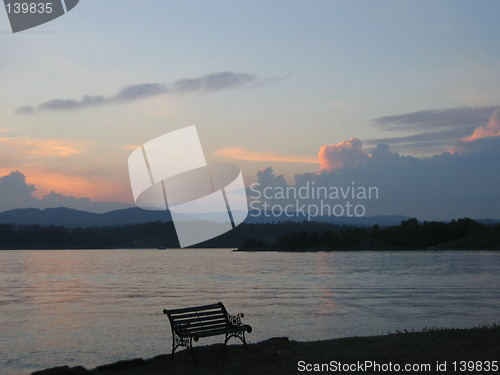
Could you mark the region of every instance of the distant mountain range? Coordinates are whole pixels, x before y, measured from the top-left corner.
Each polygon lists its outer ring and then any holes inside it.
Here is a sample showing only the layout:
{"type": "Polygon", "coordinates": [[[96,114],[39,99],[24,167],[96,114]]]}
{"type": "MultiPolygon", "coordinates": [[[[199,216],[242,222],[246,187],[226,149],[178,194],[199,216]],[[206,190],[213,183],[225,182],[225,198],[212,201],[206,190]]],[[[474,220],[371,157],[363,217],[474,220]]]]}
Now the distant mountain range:
{"type": "Polygon", "coordinates": [[[26,224],[49,225],[72,227],[84,227],[103,226],[144,223],[156,221],[171,221],[171,217],[169,211],[150,211],[137,208],[131,208],[116,210],[101,214],[61,207],[57,208],[38,209],[32,208],[11,210],[0,213],[0,224],[10,223],[15,224],[26,224]]]}
{"type": "MultiPolygon", "coordinates": [[[[116,210],[100,214],[61,207],[57,208],[38,209],[32,208],[8,210],[10,211],[0,212],[0,224],[21,224],[50,225],[72,227],[83,227],[106,226],[130,224],[138,224],[159,221],[167,222],[172,221],[171,216],[169,211],[160,211],[144,210],[136,207],[116,210]]],[[[399,215],[389,215],[387,216],[357,217],[337,217],[333,216],[315,217],[313,221],[320,222],[325,222],[342,225],[367,226],[377,225],[384,226],[398,225],[404,220],[408,219],[408,217],[399,215]]],[[[245,222],[248,223],[266,223],[292,221],[304,221],[304,218],[299,216],[291,217],[288,215],[265,215],[255,216],[255,213],[250,212],[245,222]]],[[[484,224],[491,224],[500,223],[500,220],[492,219],[475,220],[484,224]]]]}

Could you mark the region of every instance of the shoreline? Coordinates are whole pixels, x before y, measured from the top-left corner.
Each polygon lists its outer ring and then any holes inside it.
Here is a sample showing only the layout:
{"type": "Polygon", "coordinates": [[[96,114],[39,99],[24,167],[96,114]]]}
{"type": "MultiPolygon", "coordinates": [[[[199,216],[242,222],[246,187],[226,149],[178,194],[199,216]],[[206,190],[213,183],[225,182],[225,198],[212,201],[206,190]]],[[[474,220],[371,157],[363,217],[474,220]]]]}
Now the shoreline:
{"type": "MultiPolygon", "coordinates": [[[[416,332],[400,332],[379,336],[353,337],[307,342],[292,341],[285,337],[277,337],[248,345],[248,353],[237,340],[233,339],[225,350],[223,344],[203,345],[193,345],[198,362],[194,362],[188,350],[177,351],[172,362],[170,354],[163,354],[149,359],[136,358],[98,366],[90,370],[80,366],[73,367],[61,366],[34,372],[30,375],[115,375],[202,374],[206,375],[217,374],[296,374],[314,372],[314,365],[323,365],[327,366],[343,364],[369,363],[388,366],[403,366],[411,364],[429,365],[434,373],[437,365],[448,367],[439,373],[455,373],[452,366],[460,366],[461,361],[474,361],[474,366],[479,363],[499,366],[498,355],[500,351],[500,325],[465,329],[433,329],[416,332]]],[[[382,373],[382,371],[366,371],[362,373],[382,373]]],[[[170,346],[165,351],[170,353],[170,346]]]]}
{"type": "Polygon", "coordinates": [[[499,252],[500,250],[499,248],[439,248],[434,248],[405,249],[398,249],[396,248],[392,249],[388,248],[372,249],[334,249],[324,248],[296,249],[292,250],[288,249],[256,248],[251,248],[247,249],[239,248],[233,250],[233,252],[273,252],[294,253],[317,252],[465,252],[476,251],[499,252]]]}
{"type": "Polygon", "coordinates": [[[169,248],[161,249],[153,247],[149,248],[143,248],[0,248],[0,252],[3,251],[70,251],[74,250],[79,251],[83,250],[94,251],[105,251],[122,250],[129,251],[156,250],[160,251],[171,250],[216,250],[220,249],[227,250],[234,252],[304,252],[463,252],[480,251],[495,252],[499,252],[500,248],[441,248],[437,247],[431,248],[416,248],[412,249],[398,248],[348,248],[342,249],[320,248],[289,249],[269,248],[246,248],[224,247],[198,247],[176,248],[169,248]]]}

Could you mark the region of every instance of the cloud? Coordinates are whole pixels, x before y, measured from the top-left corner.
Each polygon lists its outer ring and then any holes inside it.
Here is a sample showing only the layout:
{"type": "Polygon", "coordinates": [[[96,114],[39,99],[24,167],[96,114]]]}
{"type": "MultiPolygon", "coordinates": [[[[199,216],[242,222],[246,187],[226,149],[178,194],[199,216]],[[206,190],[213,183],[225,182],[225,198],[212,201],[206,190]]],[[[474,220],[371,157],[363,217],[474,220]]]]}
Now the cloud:
{"type": "MultiPolygon", "coordinates": [[[[64,100],[60,99],[56,99],[50,100],[40,104],[37,108],[39,110],[72,110],[92,106],[96,106],[104,103],[110,100],[100,96],[84,96],[81,100],[77,100],[67,99],[64,100]]],[[[17,111],[19,114],[24,112],[19,112],[19,108],[17,111]]],[[[34,113],[34,108],[30,113],[34,113]]],[[[23,107],[29,107],[28,105],[23,107]]]]}
{"type": "Polygon", "coordinates": [[[381,117],[373,120],[374,124],[383,130],[388,132],[417,131],[418,133],[405,136],[389,137],[371,139],[365,140],[366,144],[374,146],[381,143],[385,143],[390,145],[395,149],[408,151],[422,155],[431,155],[452,148],[456,148],[456,144],[460,142],[467,137],[476,129],[486,123],[499,106],[486,106],[484,107],[465,107],[437,110],[427,110],[404,114],[381,117]]]}
{"type": "Polygon", "coordinates": [[[469,142],[483,138],[490,137],[500,136],[500,110],[496,109],[490,118],[486,126],[481,126],[477,127],[471,135],[463,138],[464,142],[469,142]]]}
{"type": "Polygon", "coordinates": [[[318,164],[317,158],[299,155],[295,155],[281,154],[271,151],[264,152],[260,151],[255,151],[247,150],[243,148],[231,147],[221,149],[214,152],[215,155],[222,156],[230,158],[239,160],[256,161],[270,161],[292,163],[307,163],[318,164]]]}
{"type": "Polygon", "coordinates": [[[335,144],[325,145],[320,148],[318,155],[321,170],[326,171],[344,168],[347,167],[356,167],[365,163],[368,158],[362,149],[362,142],[357,138],[352,138],[349,140],[335,144]]]}
{"type": "Polygon", "coordinates": [[[27,183],[27,177],[21,172],[17,171],[13,171],[6,175],[0,178],[0,211],[22,208],[37,208],[41,209],[48,208],[65,207],[92,212],[106,212],[111,210],[124,208],[131,206],[126,204],[113,202],[97,202],[87,198],[77,198],[57,193],[53,191],[39,198],[34,196],[37,190],[35,185],[27,183]]]}
{"type": "Polygon", "coordinates": [[[390,145],[392,149],[411,154],[423,156],[431,156],[436,153],[445,151],[456,148],[456,144],[467,134],[471,133],[462,129],[447,129],[445,130],[422,133],[407,136],[395,137],[390,137],[371,139],[364,141],[365,144],[371,147],[381,144],[385,144],[390,145]]]}
{"type": "Polygon", "coordinates": [[[460,129],[448,129],[437,131],[422,133],[415,134],[407,136],[395,137],[388,137],[382,138],[370,139],[364,142],[371,144],[380,144],[382,143],[394,145],[407,144],[411,144],[417,142],[424,143],[428,142],[437,143],[450,143],[450,140],[456,140],[463,136],[463,134],[470,134],[470,132],[459,128],[460,129]]]}
{"type": "Polygon", "coordinates": [[[145,83],[129,85],[119,90],[116,94],[109,96],[96,96],[86,95],[79,99],[52,99],[42,103],[35,107],[28,105],[21,106],[15,112],[19,114],[32,114],[38,111],[47,111],[74,110],[122,102],[129,102],[165,94],[176,95],[198,92],[203,93],[209,93],[227,89],[265,84],[271,84],[288,77],[269,77],[259,80],[255,75],[246,73],[238,73],[226,71],[224,72],[218,72],[194,78],[178,80],[170,84],[164,83],[145,83]]]}
{"type": "Polygon", "coordinates": [[[37,205],[39,201],[31,194],[37,189],[32,185],[26,184],[26,177],[20,171],[13,171],[10,173],[0,178],[0,209],[4,210],[22,207],[33,207],[37,205]]]}
{"type": "Polygon", "coordinates": [[[114,96],[113,100],[124,101],[141,99],[150,97],[155,96],[169,92],[168,86],[164,84],[152,83],[147,83],[145,84],[137,84],[128,86],[122,89],[114,96]]]}
{"type": "Polygon", "coordinates": [[[248,87],[260,87],[265,86],[272,85],[288,78],[292,76],[292,75],[293,74],[289,73],[288,74],[280,76],[271,76],[262,78],[254,81],[248,84],[248,87]]]}
{"type": "Polygon", "coordinates": [[[4,137],[0,139],[0,154],[7,159],[24,159],[30,156],[61,157],[67,157],[71,155],[83,153],[84,143],[70,140],[48,139],[41,139],[21,137],[12,138],[4,137]]]}
{"type": "Polygon", "coordinates": [[[294,208],[306,204],[313,204],[317,207],[326,206],[325,212],[328,217],[327,208],[339,204],[345,206],[347,202],[352,205],[364,205],[366,216],[387,215],[398,215],[415,216],[420,219],[435,220],[447,220],[463,217],[500,219],[500,201],[497,196],[500,185],[500,175],[498,171],[498,160],[500,160],[500,137],[488,137],[461,143],[463,147],[454,153],[443,152],[427,158],[401,155],[393,151],[389,145],[380,144],[370,152],[363,149],[361,141],[352,139],[338,144],[322,146],[323,158],[321,169],[314,173],[295,174],[295,190],[303,188],[301,197],[292,199],[272,194],[277,191],[276,186],[287,188],[291,185],[281,176],[275,176],[270,167],[258,172],[259,189],[263,191],[268,186],[274,189],[268,191],[266,202],[269,206],[292,204],[294,208]],[[323,188],[329,192],[333,189],[357,189],[375,187],[378,195],[369,199],[349,194],[345,197],[331,198],[318,195],[317,188],[323,188]],[[297,198],[299,205],[295,205],[297,198]]]}
{"type": "Polygon", "coordinates": [[[382,117],[372,120],[376,126],[388,131],[411,129],[412,130],[434,130],[442,128],[465,128],[470,129],[486,122],[491,115],[492,112],[496,110],[499,106],[487,106],[483,107],[461,107],[448,109],[434,110],[426,110],[403,114],[382,117]]]}
{"type": "Polygon", "coordinates": [[[287,183],[283,175],[275,175],[273,170],[271,167],[267,167],[257,172],[257,182],[263,186],[267,186],[276,187],[278,186],[283,187],[287,186],[287,183]]]}
{"type": "MultiPolygon", "coordinates": [[[[8,174],[14,170],[22,170],[36,186],[37,190],[32,195],[39,199],[45,194],[55,191],[66,196],[87,197],[91,199],[100,201],[115,200],[127,202],[132,200],[128,182],[121,178],[120,172],[102,160],[87,161],[87,165],[83,164],[80,156],[86,153],[89,146],[85,143],[72,140],[46,139],[39,139],[23,137],[12,138],[0,137],[0,174],[8,174]]],[[[0,205],[0,210],[5,209],[0,205]]]]}
{"type": "Polygon", "coordinates": [[[126,145],[121,148],[128,151],[132,151],[140,147],[141,147],[141,145],[135,144],[129,144],[131,145],[126,145]]]}
{"type": "Polygon", "coordinates": [[[199,78],[191,79],[183,79],[176,82],[172,85],[172,92],[180,92],[180,93],[197,91],[212,92],[241,86],[257,80],[256,76],[252,74],[242,73],[234,73],[226,71],[226,72],[215,73],[203,76],[199,78]]]}
{"type": "Polygon", "coordinates": [[[17,114],[22,114],[27,115],[34,114],[35,112],[35,108],[29,105],[25,105],[20,107],[15,111],[17,114]]]}

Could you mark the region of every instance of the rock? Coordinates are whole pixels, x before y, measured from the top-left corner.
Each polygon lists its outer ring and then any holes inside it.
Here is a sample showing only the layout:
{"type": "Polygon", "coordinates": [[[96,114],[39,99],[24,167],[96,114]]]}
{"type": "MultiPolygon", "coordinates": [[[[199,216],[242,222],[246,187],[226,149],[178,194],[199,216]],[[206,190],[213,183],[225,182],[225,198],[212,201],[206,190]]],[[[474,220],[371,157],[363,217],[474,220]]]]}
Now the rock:
{"type": "Polygon", "coordinates": [[[43,370],[33,372],[31,375],[84,375],[91,374],[91,372],[85,368],[81,366],[70,367],[68,366],[60,366],[56,367],[43,370]]]}
{"type": "Polygon", "coordinates": [[[128,369],[143,365],[146,362],[141,358],[135,358],[137,359],[128,360],[124,360],[113,363],[112,364],[102,365],[95,368],[94,371],[104,372],[107,371],[119,371],[128,369]]]}

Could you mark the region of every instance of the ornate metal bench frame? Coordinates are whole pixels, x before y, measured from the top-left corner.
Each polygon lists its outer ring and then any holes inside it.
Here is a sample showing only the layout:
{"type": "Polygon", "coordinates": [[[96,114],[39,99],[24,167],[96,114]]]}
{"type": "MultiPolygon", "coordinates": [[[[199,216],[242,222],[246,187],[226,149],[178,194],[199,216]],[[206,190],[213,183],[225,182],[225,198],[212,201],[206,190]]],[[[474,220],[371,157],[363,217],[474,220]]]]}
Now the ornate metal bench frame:
{"type": "Polygon", "coordinates": [[[167,315],[170,322],[172,333],[172,359],[177,348],[182,346],[189,349],[196,362],[192,344],[193,338],[196,343],[200,338],[226,334],[225,335],[224,347],[226,347],[228,340],[232,337],[239,338],[243,343],[245,348],[248,352],[245,336],[245,332],[251,333],[252,327],[242,323],[243,314],[241,313],[234,315],[229,314],[222,303],[218,302],[217,304],[207,305],[177,309],[164,309],[163,313],[167,315]]]}

